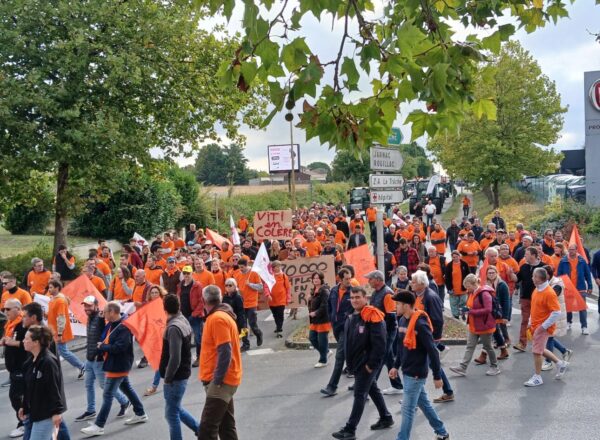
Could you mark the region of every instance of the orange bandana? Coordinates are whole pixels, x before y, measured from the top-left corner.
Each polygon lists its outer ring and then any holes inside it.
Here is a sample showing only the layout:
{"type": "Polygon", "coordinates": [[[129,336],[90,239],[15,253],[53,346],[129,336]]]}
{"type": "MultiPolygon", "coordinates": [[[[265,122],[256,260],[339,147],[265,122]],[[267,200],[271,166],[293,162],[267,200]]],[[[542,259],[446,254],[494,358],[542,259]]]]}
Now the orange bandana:
{"type": "Polygon", "coordinates": [[[410,319],[404,339],[403,344],[407,349],[412,350],[416,348],[417,343],[416,338],[416,334],[415,329],[416,323],[420,316],[424,314],[432,331],[433,329],[430,319],[426,312],[419,310],[415,310],[413,314],[410,319]]]}

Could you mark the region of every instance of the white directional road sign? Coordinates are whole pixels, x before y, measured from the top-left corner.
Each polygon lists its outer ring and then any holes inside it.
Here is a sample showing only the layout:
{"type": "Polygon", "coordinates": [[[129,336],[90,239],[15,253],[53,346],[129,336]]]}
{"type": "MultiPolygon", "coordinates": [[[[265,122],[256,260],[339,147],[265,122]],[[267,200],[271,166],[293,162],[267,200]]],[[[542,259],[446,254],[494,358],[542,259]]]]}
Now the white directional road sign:
{"type": "Polygon", "coordinates": [[[377,147],[370,147],[370,168],[374,171],[400,171],[403,163],[403,159],[399,150],[391,148],[377,147]]]}
{"type": "Polygon", "coordinates": [[[403,192],[399,190],[370,190],[370,202],[374,204],[388,204],[401,203],[403,200],[403,192]]]}
{"type": "Polygon", "coordinates": [[[369,177],[369,183],[371,189],[391,189],[389,188],[397,189],[401,189],[404,183],[403,177],[400,175],[373,174],[372,174],[369,177]]]}

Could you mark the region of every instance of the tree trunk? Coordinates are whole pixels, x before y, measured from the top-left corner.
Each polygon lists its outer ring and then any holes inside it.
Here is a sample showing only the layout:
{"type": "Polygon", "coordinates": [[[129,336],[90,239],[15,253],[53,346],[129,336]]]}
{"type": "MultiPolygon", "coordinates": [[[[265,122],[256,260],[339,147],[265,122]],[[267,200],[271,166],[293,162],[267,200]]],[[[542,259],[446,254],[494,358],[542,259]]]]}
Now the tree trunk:
{"type": "Polygon", "coordinates": [[[492,184],[493,202],[493,208],[498,210],[499,206],[499,183],[496,179],[492,184]]]}
{"type": "Polygon", "coordinates": [[[56,204],[55,207],[55,226],[54,249],[54,254],[56,254],[58,246],[67,244],[68,216],[68,212],[67,195],[66,195],[68,183],[69,169],[69,165],[65,163],[60,163],[58,167],[57,178],[56,204]]]}
{"type": "Polygon", "coordinates": [[[485,185],[482,187],[482,191],[486,197],[489,203],[493,205],[494,202],[493,197],[493,193],[491,188],[489,185],[485,185]]]}

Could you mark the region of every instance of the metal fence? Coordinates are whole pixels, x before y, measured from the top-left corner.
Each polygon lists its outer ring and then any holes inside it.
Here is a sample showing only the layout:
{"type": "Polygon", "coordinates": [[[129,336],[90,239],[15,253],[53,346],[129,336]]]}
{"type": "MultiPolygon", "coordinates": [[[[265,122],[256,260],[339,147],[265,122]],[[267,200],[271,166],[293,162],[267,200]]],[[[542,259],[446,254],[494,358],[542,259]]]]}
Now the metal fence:
{"type": "Polygon", "coordinates": [[[564,174],[557,174],[555,175],[532,177],[525,177],[522,181],[515,183],[516,187],[532,195],[539,203],[549,203],[557,199],[565,199],[569,196],[568,189],[570,185],[580,185],[585,184],[585,177],[581,176],[568,175],[564,174]]]}

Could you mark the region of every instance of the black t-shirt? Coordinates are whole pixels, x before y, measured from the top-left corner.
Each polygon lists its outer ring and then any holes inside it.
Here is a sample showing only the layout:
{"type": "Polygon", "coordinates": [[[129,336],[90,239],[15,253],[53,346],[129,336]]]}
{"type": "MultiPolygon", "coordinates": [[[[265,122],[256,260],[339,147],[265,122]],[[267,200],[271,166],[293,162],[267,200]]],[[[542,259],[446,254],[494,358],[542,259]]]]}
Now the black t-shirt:
{"type": "Polygon", "coordinates": [[[527,263],[523,264],[517,276],[521,284],[520,291],[520,298],[525,299],[531,299],[535,286],[533,282],[533,273],[536,268],[543,268],[544,264],[541,262],[534,266],[527,263]]]}
{"type": "Polygon", "coordinates": [[[184,316],[187,317],[191,316],[192,312],[191,304],[190,299],[190,294],[193,283],[191,283],[187,286],[181,283],[180,288],[180,295],[181,311],[184,316]]]}

